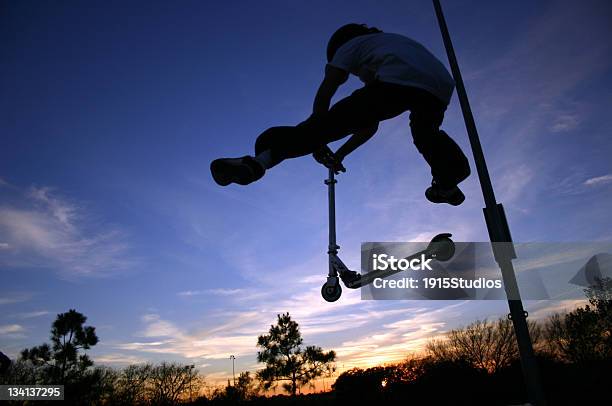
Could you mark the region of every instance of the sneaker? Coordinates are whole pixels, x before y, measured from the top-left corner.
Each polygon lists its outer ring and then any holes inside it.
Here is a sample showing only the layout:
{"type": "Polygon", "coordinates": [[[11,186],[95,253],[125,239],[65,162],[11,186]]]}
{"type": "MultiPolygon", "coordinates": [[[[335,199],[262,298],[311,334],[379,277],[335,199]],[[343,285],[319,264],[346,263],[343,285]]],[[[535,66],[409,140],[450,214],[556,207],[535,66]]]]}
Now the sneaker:
{"type": "Polygon", "coordinates": [[[246,156],[239,158],[223,158],[212,161],[210,168],[212,176],[216,183],[222,186],[226,186],[232,183],[236,183],[242,185],[247,185],[259,179],[264,175],[265,171],[264,167],[260,164],[251,156],[246,156]]]}
{"type": "Polygon", "coordinates": [[[425,195],[428,200],[433,203],[446,203],[454,206],[458,206],[465,200],[465,196],[462,192],[457,186],[453,186],[449,188],[446,188],[440,185],[434,180],[429,188],[425,191],[425,195]]]}

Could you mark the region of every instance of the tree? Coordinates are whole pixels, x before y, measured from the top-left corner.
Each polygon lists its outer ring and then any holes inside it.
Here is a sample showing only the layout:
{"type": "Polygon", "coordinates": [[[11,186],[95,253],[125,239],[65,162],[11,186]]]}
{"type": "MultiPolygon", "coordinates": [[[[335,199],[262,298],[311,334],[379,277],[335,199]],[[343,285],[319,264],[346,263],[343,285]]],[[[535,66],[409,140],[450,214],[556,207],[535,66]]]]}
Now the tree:
{"type": "Polygon", "coordinates": [[[546,325],[545,332],[550,352],[569,362],[583,362],[610,359],[612,355],[612,278],[597,278],[594,285],[584,290],[589,302],[587,306],[576,309],[563,316],[556,314],[551,317],[546,325]]]}
{"type": "Polygon", "coordinates": [[[266,390],[274,386],[277,381],[289,381],[282,385],[285,390],[295,396],[298,388],[325,374],[331,375],[335,370],[334,362],[336,355],[334,351],[324,352],[321,347],[313,346],[302,347],[303,342],[299,328],[298,323],[292,320],[289,313],[277,315],[277,324],[271,326],[268,334],[259,336],[257,346],[261,348],[257,355],[258,362],[266,363],[266,367],[262,370],[258,371],[257,376],[266,390]]]}
{"type": "MultiPolygon", "coordinates": [[[[509,319],[500,319],[495,322],[483,321],[477,321],[463,328],[451,330],[443,340],[431,340],[426,347],[429,355],[438,360],[445,361],[467,361],[475,367],[493,373],[504,367],[508,366],[514,360],[518,358],[518,349],[512,324],[509,319]]],[[[529,328],[534,346],[540,342],[541,330],[536,323],[530,322],[529,328]]]]}
{"type": "Polygon", "coordinates": [[[56,319],[53,323],[50,337],[52,345],[46,343],[29,349],[24,349],[21,353],[21,360],[32,362],[36,366],[42,368],[47,376],[53,380],[59,379],[61,383],[75,376],[82,375],[93,363],[86,354],[79,354],[80,351],[89,349],[98,343],[98,338],[95,332],[95,328],[90,326],[84,326],[87,317],[73,309],[65,313],[58,314],[56,319]]]}
{"type": "Polygon", "coordinates": [[[144,404],[146,400],[147,382],[151,376],[152,365],[148,364],[143,364],[139,365],[129,365],[119,372],[114,385],[113,404],[135,405],[144,404]]]}
{"type": "Polygon", "coordinates": [[[11,366],[12,362],[10,358],[8,358],[5,354],[0,351],[0,374],[4,374],[7,370],[8,371],[11,366]]]}
{"type": "Polygon", "coordinates": [[[250,371],[246,371],[240,373],[237,381],[236,388],[237,393],[240,400],[248,400],[258,395],[259,390],[256,385],[254,377],[250,375],[250,371]]]}
{"type": "Polygon", "coordinates": [[[114,370],[102,367],[93,367],[93,362],[84,352],[99,342],[93,326],[85,326],[87,317],[73,309],[67,312],[59,314],[52,324],[50,338],[52,342],[22,350],[20,359],[16,365],[16,370],[24,384],[28,383],[43,384],[61,384],[65,385],[66,402],[72,404],[95,404],[102,401],[111,390],[115,379],[114,370]]]}
{"type": "Polygon", "coordinates": [[[36,385],[38,382],[36,368],[32,363],[19,359],[11,363],[7,369],[2,373],[0,375],[0,385],[36,385]]]}
{"type": "Polygon", "coordinates": [[[341,373],[332,385],[332,388],[340,399],[347,401],[371,401],[380,399],[380,395],[388,386],[391,381],[391,378],[394,374],[397,366],[378,366],[366,369],[354,368],[341,373]]]}
{"type": "Polygon", "coordinates": [[[152,404],[159,405],[172,405],[177,403],[183,399],[189,398],[191,394],[190,391],[194,384],[199,387],[198,376],[198,372],[195,368],[195,365],[184,365],[163,362],[151,368],[149,376],[149,399],[152,404]]]}

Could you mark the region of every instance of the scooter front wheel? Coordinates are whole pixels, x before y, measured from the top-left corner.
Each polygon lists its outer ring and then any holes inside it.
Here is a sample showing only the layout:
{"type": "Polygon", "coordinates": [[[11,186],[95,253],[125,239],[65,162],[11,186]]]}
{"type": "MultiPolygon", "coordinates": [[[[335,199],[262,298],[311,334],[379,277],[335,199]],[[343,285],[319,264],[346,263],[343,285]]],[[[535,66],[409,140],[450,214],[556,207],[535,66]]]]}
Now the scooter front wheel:
{"type": "Polygon", "coordinates": [[[334,302],[336,301],[341,297],[342,289],[339,283],[332,285],[325,281],[321,289],[321,294],[324,299],[328,302],[334,302]]]}

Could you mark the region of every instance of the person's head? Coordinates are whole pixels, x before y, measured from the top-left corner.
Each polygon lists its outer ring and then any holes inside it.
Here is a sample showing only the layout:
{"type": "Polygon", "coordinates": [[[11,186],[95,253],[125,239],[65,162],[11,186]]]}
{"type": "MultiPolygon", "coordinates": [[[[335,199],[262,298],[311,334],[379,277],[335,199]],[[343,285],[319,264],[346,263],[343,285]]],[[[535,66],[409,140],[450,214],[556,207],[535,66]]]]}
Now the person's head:
{"type": "Polygon", "coordinates": [[[351,23],[343,26],[336,30],[330,38],[327,48],[327,59],[329,63],[332,60],[337,50],[345,43],[358,36],[383,32],[375,27],[369,27],[364,24],[351,23]]]}

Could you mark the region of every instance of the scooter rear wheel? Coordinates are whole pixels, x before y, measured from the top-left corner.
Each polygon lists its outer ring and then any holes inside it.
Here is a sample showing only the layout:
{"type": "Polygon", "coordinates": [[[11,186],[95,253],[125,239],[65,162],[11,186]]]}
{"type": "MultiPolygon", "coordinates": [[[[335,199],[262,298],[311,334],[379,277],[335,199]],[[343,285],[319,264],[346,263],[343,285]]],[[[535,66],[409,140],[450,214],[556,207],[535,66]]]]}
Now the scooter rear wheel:
{"type": "Polygon", "coordinates": [[[340,297],[342,292],[342,289],[339,283],[332,285],[328,284],[326,281],[321,288],[321,294],[324,299],[328,302],[333,302],[337,301],[340,297]]]}

